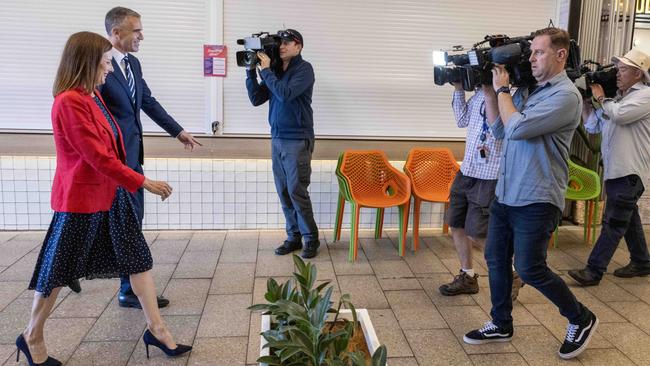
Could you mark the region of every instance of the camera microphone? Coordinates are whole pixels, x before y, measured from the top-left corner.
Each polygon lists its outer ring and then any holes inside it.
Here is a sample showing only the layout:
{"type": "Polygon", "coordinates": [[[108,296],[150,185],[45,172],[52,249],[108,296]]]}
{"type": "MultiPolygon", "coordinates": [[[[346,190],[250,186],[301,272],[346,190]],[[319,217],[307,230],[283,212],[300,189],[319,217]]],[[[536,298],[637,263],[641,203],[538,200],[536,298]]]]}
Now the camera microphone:
{"type": "Polygon", "coordinates": [[[246,44],[245,43],[245,40],[243,39],[237,39],[237,44],[242,45],[246,44]]]}

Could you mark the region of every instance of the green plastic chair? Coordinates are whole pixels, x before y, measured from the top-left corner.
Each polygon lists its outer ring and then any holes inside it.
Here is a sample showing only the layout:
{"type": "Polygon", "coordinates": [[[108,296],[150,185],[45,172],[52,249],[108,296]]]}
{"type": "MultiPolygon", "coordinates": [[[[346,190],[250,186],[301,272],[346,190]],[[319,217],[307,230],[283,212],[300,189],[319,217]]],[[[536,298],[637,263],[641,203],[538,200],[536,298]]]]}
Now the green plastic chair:
{"type": "MultiPolygon", "coordinates": [[[[568,159],[569,175],[566,196],[566,200],[585,201],[583,235],[584,242],[594,244],[597,220],[599,208],[599,199],[601,192],[600,176],[596,172],[578,165],[568,159]]],[[[556,246],[558,241],[557,234],[558,231],[556,227],[555,233],[554,246],[556,246]]]]}
{"type": "MultiPolygon", "coordinates": [[[[340,241],[342,222],[344,214],[345,202],[353,202],[347,180],[340,170],[344,153],[342,151],[339,156],[337,166],[335,172],[338,181],[339,191],[334,229],[334,241],[340,241]]],[[[382,237],[384,214],[384,208],[377,208],[375,223],[375,239],[378,239],[382,237]]]]}

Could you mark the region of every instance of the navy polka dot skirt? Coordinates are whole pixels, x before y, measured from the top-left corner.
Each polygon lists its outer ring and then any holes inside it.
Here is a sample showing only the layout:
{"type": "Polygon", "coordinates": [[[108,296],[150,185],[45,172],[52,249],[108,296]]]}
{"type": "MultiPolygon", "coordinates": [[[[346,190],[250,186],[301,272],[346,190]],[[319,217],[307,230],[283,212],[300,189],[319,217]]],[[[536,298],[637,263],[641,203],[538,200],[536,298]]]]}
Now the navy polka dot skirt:
{"type": "Polygon", "coordinates": [[[41,292],[46,298],[55,287],[66,286],[74,280],[83,277],[87,279],[100,278],[111,278],[144,272],[151,269],[153,262],[149,248],[143,235],[129,194],[122,188],[118,188],[110,210],[88,214],[63,212],[55,212],[36,264],[29,288],[41,292]]]}

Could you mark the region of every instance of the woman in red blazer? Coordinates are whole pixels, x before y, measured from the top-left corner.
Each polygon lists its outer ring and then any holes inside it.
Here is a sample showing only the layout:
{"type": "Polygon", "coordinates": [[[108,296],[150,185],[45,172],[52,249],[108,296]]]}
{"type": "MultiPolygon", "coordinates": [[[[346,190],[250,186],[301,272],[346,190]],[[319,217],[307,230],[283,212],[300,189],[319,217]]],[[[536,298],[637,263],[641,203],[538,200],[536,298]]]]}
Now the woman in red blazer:
{"type": "Polygon", "coordinates": [[[41,250],[29,288],[35,290],[31,318],[26,330],[17,337],[18,357],[23,352],[30,365],[62,365],[59,361],[48,356],[44,340],[43,329],[60,289],[78,278],[106,278],[129,275],[135,292],[142,306],[148,326],[143,337],[149,357],[148,346],[153,345],[161,349],[169,356],[175,356],[188,352],[192,347],[175,343],[160,315],[157,305],[156,292],[151,273],[153,261],[127,190],[133,192],[142,187],[166,200],[173,190],[166,182],[150,180],[125,165],[125,154],[121,133],[118,125],[108,111],[96,88],[112,70],[110,53],[111,43],[103,37],[92,32],[80,32],[72,35],[67,41],[56,76],[53,92],[55,98],[52,110],[53,133],[56,147],[57,164],[52,190],[51,204],[55,213],[41,250]]]}

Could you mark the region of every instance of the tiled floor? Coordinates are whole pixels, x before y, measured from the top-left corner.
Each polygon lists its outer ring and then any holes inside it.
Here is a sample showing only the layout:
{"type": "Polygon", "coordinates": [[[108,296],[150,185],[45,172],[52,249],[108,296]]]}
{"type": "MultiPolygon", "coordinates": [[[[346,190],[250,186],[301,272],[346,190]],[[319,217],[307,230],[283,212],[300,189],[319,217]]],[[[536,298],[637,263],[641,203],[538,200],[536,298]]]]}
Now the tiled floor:
{"type": "MultiPolygon", "coordinates": [[[[578,288],[569,282],[577,297],[600,317],[601,324],[589,348],[576,361],[563,361],[555,354],[565,331],[566,321],[546,299],[529,286],[523,288],[514,309],[515,335],[511,343],[472,346],[462,343],[462,334],[487,320],[490,304],[485,265],[481,252],[474,253],[480,275],[481,293],[472,296],[442,297],[437,290],[439,285],[450,280],[459,267],[450,237],[434,232],[425,232],[422,246],[416,254],[410,253],[403,259],[397,256],[395,232],[387,232],[383,240],[370,239],[371,232],[362,232],[361,249],[357,263],[347,263],[347,242],[332,243],[329,231],[323,234],[327,242],[316,259],[320,279],[332,281],[337,293],[350,293],[356,306],[368,308],[379,338],[388,348],[390,365],[553,365],[557,364],[610,365],[650,365],[650,278],[619,279],[608,274],[598,287],[578,288]]],[[[277,231],[229,231],[225,232],[145,232],[155,259],[154,275],[159,290],[172,301],[162,313],[179,342],[195,345],[191,355],[178,359],[168,359],[159,351],[153,351],[151,360],[147,360],[140,340],[145,324],[140,310],[118,308],[116,297],[118,280],[82,281],[83,291],[79,295],[63,289],[45,331],[51,355],[65,361],[66,365],[237,365],[254,364],[259,350],[260,315],[246,310],[247,306],[262,301],[267,277],[286,278],[293,270],[291,258],[274,256],[273,249],[284,237],[277,231]]],[[[45,232],[0,232],[0,363],[15,365],[14,340],[26,324],[33,292],[25,290],[45,232]]],[[[559,248],[549,250],[548,261],[554,270],[564,276],[569,269],[582,267],[590,248],[582,244],[580,228],[562,227],[559,248]]],[[[624,248],[619,248],[610,269],[626,264],[628,256],[624,248]]]]}

